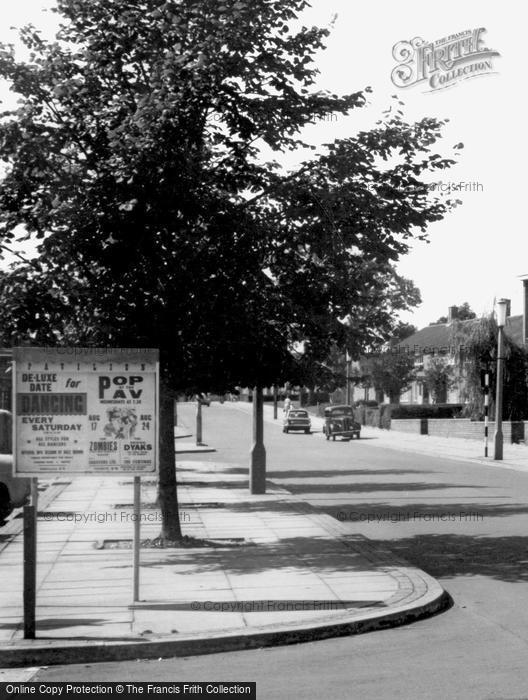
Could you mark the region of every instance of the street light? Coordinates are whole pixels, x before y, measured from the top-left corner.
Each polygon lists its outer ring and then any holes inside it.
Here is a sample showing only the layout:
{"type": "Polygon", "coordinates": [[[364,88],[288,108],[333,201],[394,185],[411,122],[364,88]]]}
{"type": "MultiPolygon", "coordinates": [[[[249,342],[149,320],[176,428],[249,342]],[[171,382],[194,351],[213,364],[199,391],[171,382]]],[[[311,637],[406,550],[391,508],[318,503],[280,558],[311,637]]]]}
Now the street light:
{"type": "Polygon", "coordinates": [[[351,359],[352,359],[347,349],[346,351],[346,404],[351,406],[351,383],[350,379],[351,359]]]}
{"type": "Polygon", "coordinates": [[[197,402],[196,425],[196,445],[201,447],[202,443],[202,402],[200,394],[197,394],[197,402]]]}
{"type": "Polygon", "coordinates": [[[500,299],[497,304],[498,345],[497,358],[496,391],[496,404],[494,442],[494,460],[503,460],[503,443],[502,420],[503,389],[504,339],[504,328],[506,321],[507,309],[509,305],[509,300],[505,299],[500,299]]]}

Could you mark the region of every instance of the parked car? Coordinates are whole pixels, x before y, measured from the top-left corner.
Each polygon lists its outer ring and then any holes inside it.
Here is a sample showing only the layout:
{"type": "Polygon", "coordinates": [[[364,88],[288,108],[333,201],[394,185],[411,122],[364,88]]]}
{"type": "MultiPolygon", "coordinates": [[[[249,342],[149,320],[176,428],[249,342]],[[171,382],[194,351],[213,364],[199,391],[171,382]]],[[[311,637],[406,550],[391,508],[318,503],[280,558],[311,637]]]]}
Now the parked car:
{"type": "Polygon", "coordinates": [[[308,413],[306,410],[294,409],[290,409],[285,415],[283,421],[283,432],[287,433],[290,431],[302,430],[308,435],[311,431],[311,421],[308,413]]]}
{"type": "Polygon", "coordinates": [[[354,420],[352,407],[347,405],[327,406],[324,410],[325,424],[324,422],[323,431],[328,441],[331,436],[334,441],[337,435],[345,439],[360,438],[361,424],[354,420]]]}
{"type": "MultiPolygon", "coordinates": [[[[13,477],[12,473],[13,469],[13,455],[4,453],[0,455],[0,525],[2,525],[5,518],[9,516],[14,508],[24,505],[29,499],[31,487],[31,483],[30,479],[26,478],[13,477]]],[[[4,410],[0,410],[0,448],[4,451],[11,451],[12,447],[11,435],[12,427],[12,416],[10,411],[4,410]]]]}

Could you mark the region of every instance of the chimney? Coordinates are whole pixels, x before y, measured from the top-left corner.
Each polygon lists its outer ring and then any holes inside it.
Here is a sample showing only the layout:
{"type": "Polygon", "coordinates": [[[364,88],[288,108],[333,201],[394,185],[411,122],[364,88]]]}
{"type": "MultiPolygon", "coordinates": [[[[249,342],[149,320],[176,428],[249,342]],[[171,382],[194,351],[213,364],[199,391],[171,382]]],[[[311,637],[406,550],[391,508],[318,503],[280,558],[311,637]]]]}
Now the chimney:
{"type": "Polygon", "coordinates": [[[451,306],[449,307],[448,308],[448,323],[450,323],[457,318],[458,311],[457,306],[451,306]]]}
{"type": "Polygon", "coordinates": [[[523,313],[522,336],[522,342],[526,345],[528,345],[528,275],[522,275],[521,278],[523,282],[523,313]]]}

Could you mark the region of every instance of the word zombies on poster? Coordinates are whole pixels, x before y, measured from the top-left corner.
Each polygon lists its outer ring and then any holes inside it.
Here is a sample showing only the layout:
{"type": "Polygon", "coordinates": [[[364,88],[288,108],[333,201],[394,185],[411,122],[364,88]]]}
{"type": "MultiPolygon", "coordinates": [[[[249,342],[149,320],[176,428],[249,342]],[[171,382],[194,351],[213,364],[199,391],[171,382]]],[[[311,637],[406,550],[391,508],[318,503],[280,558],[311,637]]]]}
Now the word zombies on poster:
{"type": "Polygon", "coordinates": [[[20,476],[36,476],[59,473],[80,474],[148,474],[156,471],[157,452],[158,380],[158,350],[144,349],[76,348],[14,348],[14,443],[15,447],[14,474],[20,476]]]}

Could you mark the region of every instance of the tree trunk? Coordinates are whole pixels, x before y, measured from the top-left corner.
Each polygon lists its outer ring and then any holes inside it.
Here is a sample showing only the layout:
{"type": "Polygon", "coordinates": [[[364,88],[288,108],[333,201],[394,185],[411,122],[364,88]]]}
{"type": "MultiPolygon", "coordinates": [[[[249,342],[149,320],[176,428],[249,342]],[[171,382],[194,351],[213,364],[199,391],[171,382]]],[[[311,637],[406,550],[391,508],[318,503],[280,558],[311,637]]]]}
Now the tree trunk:
{"type": "Polygon", "coordinates": [[[159,422],[159,488],[158,492],[162,518],[161,539],[166,540],[180,540],[182,536],[180,524],[177,494],[175,455],[174,420],[174,398],[172,392],[164,383],[160,381],[159,422]]]}

